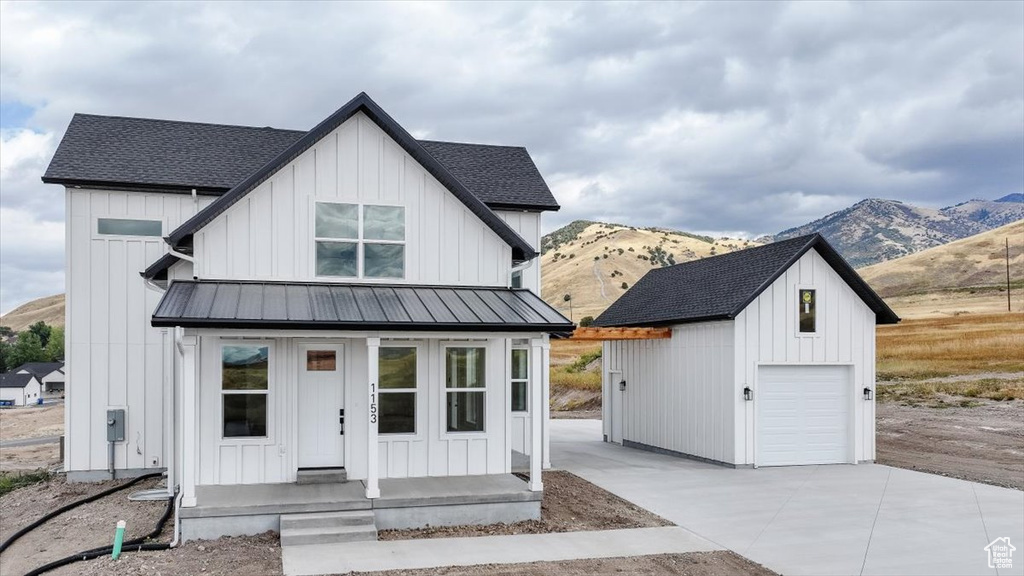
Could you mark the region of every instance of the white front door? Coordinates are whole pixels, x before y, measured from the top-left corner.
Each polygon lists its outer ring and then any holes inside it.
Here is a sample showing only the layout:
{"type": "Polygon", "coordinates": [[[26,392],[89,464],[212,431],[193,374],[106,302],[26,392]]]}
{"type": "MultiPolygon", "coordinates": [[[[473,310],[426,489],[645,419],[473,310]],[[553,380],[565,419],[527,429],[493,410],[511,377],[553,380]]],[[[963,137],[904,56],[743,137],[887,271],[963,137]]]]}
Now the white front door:
{"type": "Polygon", "coordinates": [[[321,345],[305,344],[299,346],[298,405],[298,427],[299,431],[298,468],[309,468],[343,467],[345,463],[344,452],[344,392],[343,347],[339,345],[321,345]]]}
{"type": "Polygon", "coordinates": [[[622,380],[622,373],[619,371],[609,371],[609,378],[610,412],[611,424],[610,428],[611,436],[610,441],[614,443],[622,444],[623,414],[623,396],[624,392],[620,388],[620,383],[622,380]]]}
{"type": "Polygon", "coordinates": [[[851,462],[851,396],[853,389],[849,366],[760,366],[758,376],[758,388],[755,398],[757,405],[757,466],[766,466],[839,463],[851,462]]]}

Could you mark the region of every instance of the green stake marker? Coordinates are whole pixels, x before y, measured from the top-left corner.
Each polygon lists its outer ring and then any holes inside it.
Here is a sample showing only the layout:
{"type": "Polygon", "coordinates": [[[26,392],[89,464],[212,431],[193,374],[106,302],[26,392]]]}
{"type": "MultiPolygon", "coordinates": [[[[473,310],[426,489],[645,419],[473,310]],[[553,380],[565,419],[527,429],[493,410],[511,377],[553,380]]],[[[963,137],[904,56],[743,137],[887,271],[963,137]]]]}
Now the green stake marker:
{"type": "Polygon", "coordinates": [[[112,559],[117,560],[121,552],[126,524],[125,520],[120,520],[117,524],[112,552],[112,559]]]}

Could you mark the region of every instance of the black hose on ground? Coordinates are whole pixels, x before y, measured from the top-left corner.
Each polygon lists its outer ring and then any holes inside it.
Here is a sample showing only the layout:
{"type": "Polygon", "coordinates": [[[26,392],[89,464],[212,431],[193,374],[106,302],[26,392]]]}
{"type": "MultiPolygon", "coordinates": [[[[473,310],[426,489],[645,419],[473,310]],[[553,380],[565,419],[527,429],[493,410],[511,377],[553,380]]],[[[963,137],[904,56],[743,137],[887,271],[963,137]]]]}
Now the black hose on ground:
{"type": "Polygon", "coordinates": [[[0,553],[4,552],[7,548],[21,537],[28,533],[49,520],[72,509],[96,500],[116,492],[127,488],[146,479],[162,476],[163,472],[158,472],[139,476],[124,484],[108,489],[61,507],[45,515],[39,519],[19,530],[1,544],[0,545],[0,553]]]}
{"type": "MultiPolygon", "coordinates": [[[[158,521],[153,531],[145,535],[122,543],[121,553],[132,551],[142,551],[165,550],[170,548],[170,543],[145,542],[160,535],[173,512],[175,499],[171,498],[164,513],[158,521]]],[[[35,569],[24,576],[38,576],[62,566],[77,562],[112,554],[114,546],[107,546],[80,552],[57,560],[35,569]]]]}

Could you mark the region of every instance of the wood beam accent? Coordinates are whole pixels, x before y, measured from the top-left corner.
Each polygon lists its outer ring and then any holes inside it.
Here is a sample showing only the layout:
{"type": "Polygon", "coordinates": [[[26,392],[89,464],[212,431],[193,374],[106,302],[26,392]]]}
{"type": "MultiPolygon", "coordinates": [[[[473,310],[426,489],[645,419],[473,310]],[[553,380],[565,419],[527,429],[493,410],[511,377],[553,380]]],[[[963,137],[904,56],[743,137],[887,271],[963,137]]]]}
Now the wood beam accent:
{"type": "Polygon", "coordinates": [[[672,335],[672,328],[631,327],[613,328],[591,327],[577,327],[570,339],[580,341],[634,340],[670,339],[672,335]]]}

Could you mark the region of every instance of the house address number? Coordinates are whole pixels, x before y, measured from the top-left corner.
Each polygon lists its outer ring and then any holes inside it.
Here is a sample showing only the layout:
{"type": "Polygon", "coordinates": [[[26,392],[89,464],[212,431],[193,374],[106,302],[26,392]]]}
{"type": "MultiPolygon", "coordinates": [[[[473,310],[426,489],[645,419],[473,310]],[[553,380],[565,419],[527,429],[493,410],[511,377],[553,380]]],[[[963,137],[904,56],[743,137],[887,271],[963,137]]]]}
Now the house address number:
{"type": "Polygon", "coordinates": [[[369,412],[370,424],[377,424],[378,419],[378,415],[376,385],[375,383],[370,383],[370,393],[369,412]]]}

